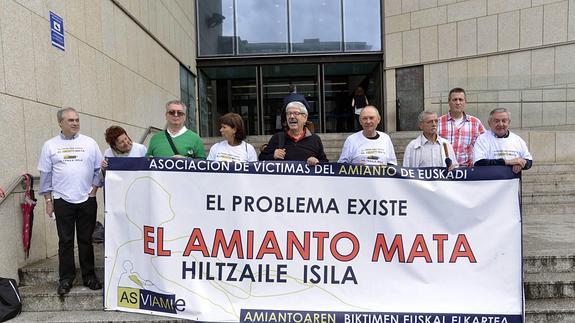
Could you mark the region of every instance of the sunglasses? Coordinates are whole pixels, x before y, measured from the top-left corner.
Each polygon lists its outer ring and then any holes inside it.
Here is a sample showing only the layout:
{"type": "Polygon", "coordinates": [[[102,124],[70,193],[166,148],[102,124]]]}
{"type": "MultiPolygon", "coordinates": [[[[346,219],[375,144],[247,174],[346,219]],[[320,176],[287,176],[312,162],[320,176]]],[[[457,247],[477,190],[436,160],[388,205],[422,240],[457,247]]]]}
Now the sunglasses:
{"type": "Polygon", "coordinates": [[[174,110],[168,110],[167,113],[168,114],[172,116],[185,116],[186,113],[184,111],[174,110]]]}

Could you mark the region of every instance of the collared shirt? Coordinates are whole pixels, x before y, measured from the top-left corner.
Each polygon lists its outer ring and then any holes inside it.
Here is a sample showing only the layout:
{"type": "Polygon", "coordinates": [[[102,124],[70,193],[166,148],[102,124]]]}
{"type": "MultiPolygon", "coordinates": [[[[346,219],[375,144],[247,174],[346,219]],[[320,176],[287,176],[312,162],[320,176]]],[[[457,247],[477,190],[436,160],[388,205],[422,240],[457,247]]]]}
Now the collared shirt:
{"type": "Polygon", "coordinates": [[[179,136],[185,133],[188,129],[184,126],[183,125],[182,129],[180,129],[177,133],[173,134],[169,131],[169,129],[167,130],[171,137],[174,138],[179,136]]]}
{"type": "Polygon", "coordinates": [[[455,159],[455,155],[452,146],[445,139],[438,136],[435,142],[431,142],[421,133],[417,138],[411,141],[406,148],[403,161],[403,167],[446,167],[445,158],[445,150],[443,146],[444,142],[447,145],[448,155],[455,167],[458,167],[458,163],[455,159]]]}
{"type": "Polygon", "coordinates": [[[447,114],[440,117],[438,124],[438,134],[450,142],[454,150],[459,165],[465,167],[472,167],[473,151],[473,147],[479,135],[485,132],[485,129],[481,122],[478,118],[463,113],[465,119],[462,126],[457,127],[455,119],[451,115],[449,111],[447,114]]]}

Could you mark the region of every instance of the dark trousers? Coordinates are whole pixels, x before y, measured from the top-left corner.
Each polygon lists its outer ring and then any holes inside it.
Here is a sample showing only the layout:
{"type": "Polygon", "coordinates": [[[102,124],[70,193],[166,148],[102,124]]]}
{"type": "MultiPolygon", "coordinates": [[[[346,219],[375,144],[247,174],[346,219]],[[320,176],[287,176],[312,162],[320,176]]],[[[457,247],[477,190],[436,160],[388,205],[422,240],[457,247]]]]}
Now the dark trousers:
{"type": "Polygon", "coordinates": [[[54,199],[54,210],[56,217],[56,222],[59,239],[59,273],[60,281],[73,281],[76,274],[76,269],[74,257],[74,236],[76,231],[79,253],[79,260],[82,276],[84,282],[95,276],[94,265],[94,252],[92,242],[92,236],[95,225],[97,213],[97,204],[96,197],[90,197],[87,201],[77,204],[69,203],[62,199],[54,199]]]}

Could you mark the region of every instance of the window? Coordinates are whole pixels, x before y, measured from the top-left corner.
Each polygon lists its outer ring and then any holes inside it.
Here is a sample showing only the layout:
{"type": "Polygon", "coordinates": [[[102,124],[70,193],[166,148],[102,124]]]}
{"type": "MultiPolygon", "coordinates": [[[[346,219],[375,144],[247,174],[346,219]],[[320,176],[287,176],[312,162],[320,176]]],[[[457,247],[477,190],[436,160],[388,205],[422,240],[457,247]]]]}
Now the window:
{"type": "Polygon", "coordinates": [[[180,64],[180,83],[181,101],[185,103],[188,108],[187,113],[186,128],[196,131],[197,126],[196,121],[196,113],[195,90],[195,78],[193,74],[184,66],[180,64]]]}
{"type": "Polygon", "coordinates": [[[299,0],[291,0],[290,5],[290,23],[292,52],[319,52],[342,51],[342,31],[341,4],[340,0],[323,0],[319,1],[299,0]]]}
{"type": "Polygon", "coordinates": [[[380,0],[344,0],[344,19],[345,51],[381,51],[381,15],[380,0]]]}
{"type": "Polygon", "coordinates": [[[378,52],[382,50],[381,19],[381,0],[216,0],[197,0],[197,16],[198,52],[200,57],[304,53],[373,51],[378,52]]]}
{"type": "Polygon", "coordinates": [[[287,53],[287,43],[288,39],[287,26],[287,4],[286,0],[242,0],[237,2],[237,16],[238,54],[245,54],[274,53],[287,53]]]}

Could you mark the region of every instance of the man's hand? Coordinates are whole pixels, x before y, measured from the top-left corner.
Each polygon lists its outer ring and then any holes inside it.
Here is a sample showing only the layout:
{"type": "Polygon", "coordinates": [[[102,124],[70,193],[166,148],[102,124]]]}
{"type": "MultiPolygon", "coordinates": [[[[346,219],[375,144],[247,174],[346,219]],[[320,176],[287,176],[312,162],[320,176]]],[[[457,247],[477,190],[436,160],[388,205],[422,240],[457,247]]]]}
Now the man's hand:
{"type": "Polygon", "coordinates": [[[319,160],[317,158],[312,156],[307,159],[307,164],[311,166],[313,166],[319,163],[319,160]]]}
{"type": "Polygon", "coordinates": [[[274,156],[273,154],[274,159],[279,159],[283,160],[285,157],[286,153],[285,149],[276,149],[274,152],[274,156]]]}
{"type": "Polygon", "coordinates": [[[109,159],[105,158],[102,160],[101,167],[104,171],[108,166],[108,160],[109,159]]]}
{"type": "Polygon", "coordinates": [[[97,193],[98,187],[94,186],[92,186],[92,189],[89,194],[89,197],[95,197],[97,193]]]}
{"type": "Polygon", "coordinates": [[[511,166],[515,166],[517,165],[521,167],[522,169],[526,164],[526,160],[522,158],[518,157],[517,158],[506,160],[505,159],[505,164],[511,166]]]}

